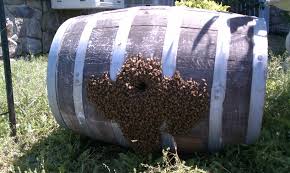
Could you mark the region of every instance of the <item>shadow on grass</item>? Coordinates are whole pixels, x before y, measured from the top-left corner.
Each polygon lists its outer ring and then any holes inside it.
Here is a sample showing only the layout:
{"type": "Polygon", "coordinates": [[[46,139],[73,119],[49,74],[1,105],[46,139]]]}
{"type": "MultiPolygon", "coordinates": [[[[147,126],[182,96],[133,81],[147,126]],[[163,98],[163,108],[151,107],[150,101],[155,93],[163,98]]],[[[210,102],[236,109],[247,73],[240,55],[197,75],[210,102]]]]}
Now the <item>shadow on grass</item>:
{"type": "MultiPolygon", "coordinates": [[[[129,150],[117,146],[91,140],[74,134],[68,130],[59,128],[44,138],[40,140],[28,151],[21,157],[14,162],[14,168],[23,171],[30,170],[39,172],[43,170],[46,172],[115,172],[133,172],[133,169],[142,170],[141,163],[153,164],[160,160],[160,154],[144,156],[139,155],[129,150]]],[[[258,173],[262,172],[269,173],[277,172],[282,173],[288,173],[290,169],[290,91],[289,84],[282,93],[276,94],[268,95],[265,110],[262,134],[259,140],[256,144],[250,146],[244,145],[233,146],[227,147],[221,152],[209,155],[205,154],[193,154],[189,157],[184,158],[187,165],[195,167],[196,165],[200,168],[216,173],[220,172],[251,173],[258,173]]],[[[268,90],[276,91],[276,88],[271,89],[269,84],[268,90]]]]}
{"type": "Polygon", "coordinates": [[[40,140],[28,151],[21,157],[14,162],[14,167],[17,172],[21,171],[22,172],[31,170],[39,172],[45,170],[45,172],[115,172],[109,169],[114,169],[120,172],[129,172],[133,171],[133,168],[138,168],[143,159],[142,157],[135,154],[129,150],[113,145],[92,140],[74,134],[68,130],[62,129],[58,129],[53,132],[47,137],[40,140]]]}

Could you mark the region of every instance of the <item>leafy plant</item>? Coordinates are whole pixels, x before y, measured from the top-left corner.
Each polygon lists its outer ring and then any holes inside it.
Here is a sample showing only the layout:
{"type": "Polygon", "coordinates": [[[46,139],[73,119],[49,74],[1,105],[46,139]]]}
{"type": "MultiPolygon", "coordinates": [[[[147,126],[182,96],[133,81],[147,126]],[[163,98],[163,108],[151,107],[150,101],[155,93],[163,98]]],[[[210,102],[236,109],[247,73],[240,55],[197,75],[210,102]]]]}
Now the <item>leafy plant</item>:
{"type": "Polygon", "coordinates": [[[229,7],[230,6],[226,6],[221,3],[220,4],[212,0],[183,0],[179,1],[176,1],[175,5],[178,6],[185,6],[193,8],[197,8],[204,9],[220,11],[228,11],[229,7]]]}

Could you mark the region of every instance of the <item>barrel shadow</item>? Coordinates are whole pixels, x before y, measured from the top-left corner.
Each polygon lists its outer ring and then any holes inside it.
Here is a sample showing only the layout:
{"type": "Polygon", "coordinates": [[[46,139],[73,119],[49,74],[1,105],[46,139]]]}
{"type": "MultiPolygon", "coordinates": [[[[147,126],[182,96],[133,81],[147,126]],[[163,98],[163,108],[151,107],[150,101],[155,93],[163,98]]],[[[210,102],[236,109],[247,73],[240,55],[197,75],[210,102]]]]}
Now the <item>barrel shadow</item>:
{"type": "MultiPolygon", "coordinates": [[[[51,133],[50,135],[45,138],[41,139],[31,147],[31,149],[27,151],[13,162],[14,171],[19,173],[28,171],[43,172],[41,171],[50,172],[114,172],[123,173],[131,172],[135,168],[140,171],[147,169],[141,165],[144,163],[154,165],[162,160],[162,151],[151,154],[141,155],[130,149],[120,147],[120,146],[102,142],[78,135],[68,130],[59,128],[51,133]]],[[[192,154],[186,154],[184,153],[180,155],[181,159],[186,160],[192,158],[192,154]]],[[[209,157],[211,154],[202,152],[198,154],[203,157],[209,157]]]]}
{"type": "Polygon", "coordinates": [[[108,172],[108,168],[105,167],[107,166],[112,169],[120,170],[125,169],[129,169],[131,165],[132,168],[139,165],[141,161],[142,157],[134,154],[130,150],[113,145],[92,140],[88,138],[79,136],[74,134],[68,130],[61,129],[57,129],[51,133],[48,137],[42,139],[32,146],[32,148],[26,152],[23,156],[17,159],[13,164],[16,172],[23,172],[27,170],[35,171],[40,172],[43,170],[46,172],[108,172]],[[128,162],[131,162],[129,167],[127,162],[120,160],[122,160],[121,156],[125,156],[132,160],[128,162]]]}
{"type": "Polygon", "coordinates": [[[194,51],[200,43],[202,39],[206,34],[209,29],[212,25],[218,18],[218,16],[215,16],[212,18],[201,28],[199,33],[194,41],[193,45],[192,46],[192,51],[194,51]]]}

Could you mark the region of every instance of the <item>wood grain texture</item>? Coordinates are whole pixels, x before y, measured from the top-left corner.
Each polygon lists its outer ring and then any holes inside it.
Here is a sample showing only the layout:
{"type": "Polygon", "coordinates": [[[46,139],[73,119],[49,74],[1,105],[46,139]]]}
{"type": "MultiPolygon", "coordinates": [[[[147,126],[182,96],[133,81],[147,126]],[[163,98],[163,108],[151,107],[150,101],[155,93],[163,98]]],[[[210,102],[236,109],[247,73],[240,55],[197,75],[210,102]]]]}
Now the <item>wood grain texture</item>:
{"type": "Polygon", "coordinates": [[[94,127],[92,131],[89,127],[87,122],[87,118],[84,113],[83,95],[83,87],[85,88],[87,87],[85,85],[83,86],[83,74],[86,54],[89,42],[89,40],[93,30],[97,23],[97,21],[101,16],[102,13],[98,13],[96,14],[87,16],[86,19],[86,23],[81,35],[78,46],[76,52],[76,54],[74,66],[73,93],[73,98],[74,104],[75,114],[79,122],[79,124],[80,128],[87,134],[91,136],[89,137],[95,138],[95,136],[99,136],[99,132],[97,134],[94,127]]]}
{"type": "MultiPolygon", "coordinates": [[[[87,119],[88,125],[93,130],[98,134],[95,138],[106,142],[117,143],[112,127],[110,122],[107,122],[103,113],[97,110],[93,104],[89,102],[86,88],[87,82],[90,76],[93,75],[101,76],[105,71],[109,71],[111,59],[112,50],[118,27],[115,27],[103,29],[96,27],[93,31],[91,35],[86,55],[84,70],[83,75],[84,80],[83,85],[83,95],[84,113],[87,119]]],[[[97,26],[101,25],[98,20],[97,26]]]]}
{"type": "MultiPolygon", "coordinates": [[[[251,89],[253,54],[253,26],[250,25],[255,18],[241,15],[235,15],[230,21],[231,35],[231,42],[229,60],[227,66],[226,94],[223,106],[224,107],[222,123],[223,123],[222,136],[224,145],[240,143],[244,143],[246,135],[249,110],[249,105],[251,89]]],[[[176,69],[184,79],[193,79],[199,81],[206,78],[210,89],[212,86],[213,74],[215,59],[217,40],[217,32],[218,28],[217,19],[221,13],[187,8],[183,12],[184,19],[181,26],[177,52],[176,69]]],[[[85,58],[83,76],[83,96],[84,112],[88,125],[96,139],[112,143],[118,143],[117,138],[112,126],[112,122],[106,119],[104,115],[91,104],[88,100],[85,87],[91,74],[100,76],[105,72],[110,70],[110,65],[112,57],[113,46],[119,26],[120,20],[126,15],[127,9],[111,11],[103,12],[102,17],[97,20],[96,26],[93,30],[90,37],[85,58]]],[[[125,56],[132,55],[141,54],[145,57],[154,57],[161,62],[162,52],[168,19],[167,19],[169,7],[140,7],[132,23],[127,42],[125,56]]],[[[79,127],[74,111],[74,107],[72,94],[73,74],[75,59],[76,48],[79,42],[81,32],[85,25],[84,18],[88,16],[82,16],[77,18],[77,22],[69,27],[66,32],[59,56],[58,77],[58,100],[61,112],[65,114],[64,119],[71,129],[77,132],[82,133],[79,127]]],[[[199,124],[193,127],[190,135],[184,136],[174,136],[174,138],[179,150],[183,152],[191,152],[195,150],[203,150],[207,149],[209,126],[209,112],[205,112],[199,124]]]]}
{"type": "MultiPolygon", "coordinates": [[[[180,72],[181,76],[185,79],[192,79],[197,81],[201,81],[201,79],[205,79],[209,82],[208,83],[209,90],[212,86],[213,72],[215,55],[216,43],[217,31],[209,30],[206,28],[202,29],[192,28],[182,28],[179,42],[179,46],[177,54],[177,66],[176,70],[180,72]]],[[[199,138],[201,142],[207,146],[208,136],[208,128],[209,112],[206,112],[202,117],[201,122],[195,127],[193,127],[192,133],[189,138],[199,138]]],[[[177,139],[178,150],[184,150],[182,146],[177,139]]]]}
{"type": "Polygon", "coordinates": [[[73,24],[67,28],[59,54],[59,60],[57,70],[57,78],[58,82],[56,88],[57,86],[58,99],[59,107],[64,119],[69,126],[74,130],[81,133],[85,133],[79,127],[78,121],[75,114],[73,98],[73,78],[74,64],[76,52],[77,47],[79,43],[80,37],[86,23],[85,17],[78,17],[73,24]]]}
{"type": "Polygon", "coordinates": [[[62,45],[64,33],[65,33],[67,28],[74,20],[74,18],[73,18],[66,21],[61,25],[56,34],[51,45],[51,47],[48,58],[49,64],[48,62],[47,73],[47,89],[49,105],[54,116],[56,120],[62,128],[63,127],[68,128],[63,118],[59,109],[59,105],[57,97],[57,91],[56,86],[58,81],[57,76],[58,55],[62,45]]]}

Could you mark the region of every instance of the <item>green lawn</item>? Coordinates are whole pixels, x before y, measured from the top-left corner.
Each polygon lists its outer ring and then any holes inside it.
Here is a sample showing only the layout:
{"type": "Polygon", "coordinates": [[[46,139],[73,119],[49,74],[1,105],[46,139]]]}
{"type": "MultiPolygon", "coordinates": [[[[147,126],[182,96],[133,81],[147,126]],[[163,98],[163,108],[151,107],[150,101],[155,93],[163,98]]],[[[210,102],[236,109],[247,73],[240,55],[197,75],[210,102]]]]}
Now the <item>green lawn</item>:
{"type": "MultiPolygon", "coordinates": [[[[7,115],[0,116],[0,172],[113,172],[174,172],[178,173],[185,172],[194,172],[199,173],[203,172],[262,173],[290,173],[290,72],[286,73],[284,67],[284,61],[286,54],[281,55],[271,55],[272,58],[269,69],[269,77],[267,85],[267,99],[266,103],[262,134],[258,142],[254,145],[249,146],[245,145],[240,145],[229,147],[218,153],[210,155],[197,153],[185,159],[185,161],[179,160],[173,165],[169,165],[167,154],[152,154],[145,156],[141,156],[130,150],[123,149],[119,147],[85,139],[59,127],[56,123],[52,115],[48,106],[45,80],[46,76],[47,57],[38,57],[31,61],[20,60],[12,62],[13,78],[17,119],[18,143],[14,142],[13,138],[9,137],[9,128],[7,115]]],[[[0,61],[0,113],[7,111],[3,69],[3,63],[0,61]]]]}

